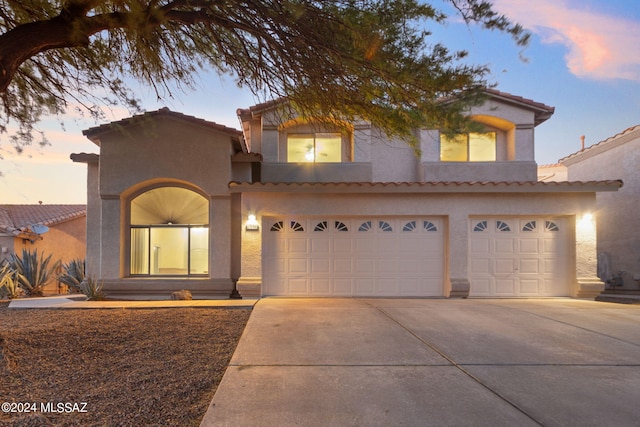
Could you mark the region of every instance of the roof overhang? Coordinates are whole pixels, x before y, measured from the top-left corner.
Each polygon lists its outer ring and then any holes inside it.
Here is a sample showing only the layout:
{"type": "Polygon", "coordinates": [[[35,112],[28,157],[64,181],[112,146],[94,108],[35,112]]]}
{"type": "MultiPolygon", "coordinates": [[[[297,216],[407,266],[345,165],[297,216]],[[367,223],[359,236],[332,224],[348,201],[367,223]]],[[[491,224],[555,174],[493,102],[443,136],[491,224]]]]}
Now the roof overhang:
{"type": "Polygon", "coordinates": [[[433,193],[574,193],[616,191],[624,185],[620,179],[608,181],[544,182],[535,181],[517,182],[363,182],[296,183],[261,183],[233,182],[229,183],[229,188],[232,193],[260,192],[295,193],[433,193]]]}

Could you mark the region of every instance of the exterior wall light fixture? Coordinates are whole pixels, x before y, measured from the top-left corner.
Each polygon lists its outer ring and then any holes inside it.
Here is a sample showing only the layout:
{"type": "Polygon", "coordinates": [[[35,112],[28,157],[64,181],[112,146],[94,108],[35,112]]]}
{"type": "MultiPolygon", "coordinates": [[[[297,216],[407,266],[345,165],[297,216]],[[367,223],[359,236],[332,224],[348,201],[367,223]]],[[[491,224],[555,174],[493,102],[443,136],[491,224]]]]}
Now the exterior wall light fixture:
{"type": "Polygon", "coordinates": [[[259,224],[254,214],[249,214],[248,217],[247,221],[245,225],[245,229],[248,231],[258,231],[259,229],[259,224]]]}

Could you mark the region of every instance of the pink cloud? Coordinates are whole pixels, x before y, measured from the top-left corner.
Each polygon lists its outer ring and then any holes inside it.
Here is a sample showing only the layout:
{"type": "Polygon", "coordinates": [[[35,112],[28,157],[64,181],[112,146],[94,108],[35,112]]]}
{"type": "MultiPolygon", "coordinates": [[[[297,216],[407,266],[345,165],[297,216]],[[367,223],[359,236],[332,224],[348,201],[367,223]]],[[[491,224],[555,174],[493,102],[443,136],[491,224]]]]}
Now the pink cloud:
{"type": "Polygon", "coordinates": [[[581,3],[555,0],[494,0],[495,9],[539,35],[544,43],[562,43],[568,50],[565,58],[569,69],[575,76],[599,79],[623,79],[640,81],[640,22],[620,17],[605,14],[586,8],[581,3]]]}

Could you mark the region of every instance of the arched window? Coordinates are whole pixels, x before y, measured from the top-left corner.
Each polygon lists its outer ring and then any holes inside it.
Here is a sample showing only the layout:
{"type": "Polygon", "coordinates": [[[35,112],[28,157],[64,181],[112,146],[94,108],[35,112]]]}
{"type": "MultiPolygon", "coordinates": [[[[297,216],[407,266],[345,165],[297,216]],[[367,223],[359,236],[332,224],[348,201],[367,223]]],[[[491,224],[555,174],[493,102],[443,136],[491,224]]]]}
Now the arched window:
{"type": "Polygon", "coordinates": [[[130,201],[130,228],[131,244],[130,271],[131,275],[150,275],[199,276],[208,274],[209,258],[209,203],[207,199],[194,191],[178,187],[160,187],[144,192],[130,201]]]}

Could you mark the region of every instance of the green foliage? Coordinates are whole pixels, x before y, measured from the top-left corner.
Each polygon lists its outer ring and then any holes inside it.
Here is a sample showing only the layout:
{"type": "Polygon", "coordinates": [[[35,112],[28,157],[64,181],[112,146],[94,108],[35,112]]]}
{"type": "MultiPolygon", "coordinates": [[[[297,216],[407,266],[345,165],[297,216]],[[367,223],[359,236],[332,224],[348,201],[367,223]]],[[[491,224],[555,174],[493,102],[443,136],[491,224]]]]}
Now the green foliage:
{"type": "Polygon", "coordinates": [[[81,293],[82,293],[91,301],[98,301],[106,299],[106,294],[102,291],[103,284],[99,282],[92,277],[87,277],[86,279],[80,286],[81,293]]]}
{"type": "Polygon", "coordinates": [[[18,273],[14,271],[6,260],[3,260],[0,264],[0,298],[5,298],[13,299],[19,297],[21,293],[21,289],[18,285],[18,273]]]}
{"type": "Polygon", "coordinates": [[[196,1],[164,0],[141,2],[137,0],[32,0],[0,3],[0,134],[13,122],[18,131],[11,136],[14,147],[19,150],[38,134],[34,126],[43,115],[63,113],[72,105],[100,119],[103,105],[125,105],[132,113],[140,110],[139,102],[125,82],[133,78],[154,88],[159,98],[173,97],[172,88],[193,89],[197,86],[197,73],[205,69],[232,75],[240,86],[247,87],[261,99],[287,97],[302,115],[309,117],[334,117],[349,121],[354,118],[366,119],[390,135],[411,138],[411,131],[418,127],[462,130],[466,123],[461,114],[468,104],[478,102],[479,91],[486,86],[487,67],[463,64],[467,52],[452,52],[442,44],[429,42],[430,28],[461,16],[468,23],[503,32],[513,37],[518,45],[526,43],[529,34],[492,9],[491,2],[483,0],[447,0],[439,10],[429,2],[414,0],[248,0],[232,1],[200,0],[196,1]],[[450,102],[439,102],[445,96],[450,102]]]}
{"type": "Polygon", "coordinates": [[[81,259],[75,259],[62,264],[63,273],[58,277],[58,281],[68,286],[70,292],[72,291],[77,293],[82,292],[81,284],[85,279],[85,261],[81,259]]]}
{"type": "Polygon", "coordinates": [[[28,296],[43,296],[43,289],[46,285],[54,276],[54,270],[58,267],[59,261],[52,263],[51,260],[52,255],[45,257],[43,253],[38,254],[37,250],[33,251],[22,249],[22,255],[12,254],[10,259],[9,264],[16,274],[18,281],[18,285],[24,292],[28,296]]]}

